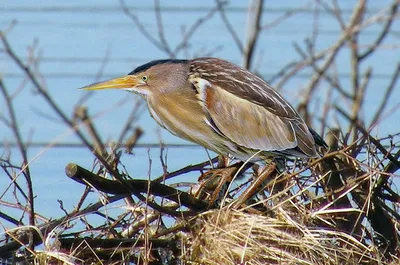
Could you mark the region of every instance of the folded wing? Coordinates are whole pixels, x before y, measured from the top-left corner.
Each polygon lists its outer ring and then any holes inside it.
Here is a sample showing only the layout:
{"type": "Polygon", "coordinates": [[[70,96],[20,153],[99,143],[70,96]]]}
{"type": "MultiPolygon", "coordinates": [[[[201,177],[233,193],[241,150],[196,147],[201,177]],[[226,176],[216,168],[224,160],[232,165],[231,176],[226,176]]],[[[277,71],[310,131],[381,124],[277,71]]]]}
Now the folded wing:
{"type": "MultiPolygon", "coordinates": [[[[210,124],[214,124],[220,132],[232,141],[243,147],[266,151],[277,151],[289,155],[308,157],[313,157],[317,155],[313,138],[307,126],[295,110],[274,90],[264,81],[251,73],[227,62],[225,66],[220,64],[215,68],[222,67],[224,71],[217,69],[211,73],[204,72],[199,76],[192,77],[192,82],[198,91],[199,99],[205,110],[209,114],[210,124]]],[[[193,65],[199,68],[202,62],[193,65]]]]}

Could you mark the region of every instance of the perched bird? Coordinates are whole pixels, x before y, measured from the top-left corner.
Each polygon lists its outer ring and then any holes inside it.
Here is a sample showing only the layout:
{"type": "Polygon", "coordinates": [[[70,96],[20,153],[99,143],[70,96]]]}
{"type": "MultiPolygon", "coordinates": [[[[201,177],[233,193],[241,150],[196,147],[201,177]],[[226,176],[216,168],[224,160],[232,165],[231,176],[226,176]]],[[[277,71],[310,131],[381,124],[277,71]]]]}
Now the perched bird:
{"type": "Polygon", "coordinates": [[[163,127],[175,135],[203,146],[222,155],[228,155],[244,161],[248,159],[255,161],[266,159],[278,155],[282,156],[307,158],[319,156],[315,145],[324,145],[322,138],[314,131],[308,127],[293,107],[266,82],[251,72],[227,61],[215,58],[198,58],[191,60],[156,60],[140,66],[125,76],[83,87],[84,90],[115,89],[122,89],[139,94],[147,101],[149,111],[152,117],[163,127]]]}

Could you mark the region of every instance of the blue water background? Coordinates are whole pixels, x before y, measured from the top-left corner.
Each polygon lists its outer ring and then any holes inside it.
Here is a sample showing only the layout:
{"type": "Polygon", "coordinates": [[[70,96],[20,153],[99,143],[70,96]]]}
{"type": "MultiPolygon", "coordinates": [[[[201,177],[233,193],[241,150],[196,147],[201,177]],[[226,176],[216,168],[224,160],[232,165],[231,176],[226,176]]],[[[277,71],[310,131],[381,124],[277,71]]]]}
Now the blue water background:
{"type": "MultiPolygon", "coordinates": [[[[0,30],[6,29],[14,19],[17,23],[6,36],[18,55],[26,60],[31,46],[35,41],[41,56],[39,68],[42,79],[48,90],[65,113],[72,116],[76,102],[87,92],[76,89],[95,81],[103,60],[107,58],[100,80],[124,75],[139,65],[154,59],[167,58],[165,54],[149,43],[138,30],[129,18],[123,14],[119,1],[18,1],[2,0],[0,4],[0,30]]],[[[88,150],[81,148],[49,148],[38,147],[29,149],[29,157],[34,160],[31,164],[37,212],[47,217],[57,218],[63,215],[57,200],[62,200],[66,209],[71,210],[78,202],[83,186],[68,179],[64,173],[65,164],[74,162],[91,169],[94,157],[88,150]]],[[[304,40],[313,30],[313,12],[309,10],[300,12],[270,30],[263,32],[256,49],[256,59],[257,71],[267,80],[287,63],[300,57],[293,47],[294,41],[304,46],[304,40]]],[[[32,84],[27,84],[23,91],[19,93],[15,100],[18,121],[24,139],[34,142],[49,142],[78,143],[77,139],[61,121],[56,121],[46,118],[56,116],[40,96],[34,93],[32,84]]],[[[134,104],[140,97],[117,91],[103,91],[94,94],[86,104],[90,114],[96,116],[95,124],[104,141],[115,141],[134,104]]],[[[240,53],[221,20],[220,15],[216,14],[202,25],[190,40],[189,54],[181,52],[178,57],[192,57],[207,51],[217,50],[212,56],[227,59],[237,64],[241,63],[240,53]]],[[[183,26],[187,29],[200,17],[205,16],[216,2],[208,1],[162,1],[163,21],[168,42],[174,47],[181,39],[183,26]]],[[[388,47],[380,49],[375,57],[362,65],[362,70],[372,64],[374,70],[371,82],[361,115],[370,120],[384,89],[387,85],[396,65],[400,60],[400,50],[388,47]]],[[[160,148],[139,148],[134,150],[134,155],[123,155],[123,161],[132,177],[147,178],[151,159],[151,178],[159,177],[163,171],[159,160],[160,148]]],[[[195,145],[184,148],[168,148],[168,170],[173,171],[189,164],[206,160],[208,155],[204,148],[195,145]]],[[[142,107],[142,114],[136,122],[145,132],[139,143],[158,143],[161,138],[166,143],[189,144],[161,129],[149,116],[146,109],[142,107]]],[[[317,49],[327,48],[339,37],[339,26],[330,14],[321,11],[317,49]]],[[[272,21],[289,10],[311,6],[312,1],[265,1],[264,23],[272,21]]],[[[127,5],[138,15],[146,29],[154,35],[158,34],[152,1],[127,1],[127,5]]],[[[1,51],[0,56],[0,73],[9,91],[16,91],[25,76],[1,51]]],[[[227,16],[241,39],[245,39],[247,2],[235,0],[228,5],[227,16]]],[[[281,92],[295,106],[299,101],[301,93],[309,81],[311,72],[304,71],[284,86],[281,92]]],[[[396,109],[375,129],[374,134],[382,136],[399,131],[400,111],[396,109]]],[[[337,68],[344,86],[350,85],[350,70],[349,48],[338,56],[337,68]]],[[[359,43],[367,45],[374,40],[382,25],[374,25],[367,28],[359,43]]],[[[383,45],[400,45],[399,21],[383,45]]],[[[0,135],[2,143],[15,142],[12,132],[1,123],[0,135]]],[[[400,90],[398,84],[385,110],[398,106],[400,97],[400,90]]],[[[355,1],[341,1],[346,20],[350,15],[355,1]]],[[[379,10],[390,1],[371,1],[369,8],[373,11],[379,10]]],[[[0,191],[4,188],[5,176],[0,171],[0,191]]],[[[11,148],[12,156],[18,161],[18,152],[16,148],[11,148]]],[[[323,100],[327,87],[326,83],[318,97],[323,100]]],[[[6,113],[4,101],[0,101],[0,113],[6,113]]],[[[330,125],[335,125],[335,117],[329,117],[330,125]]],[[[188,179],[195,182],[197,175],[192,174],[188,179]]],[[[93,202],[98,198],[98,194],[91,194],[93,202]]],[[[315,104],[321,108],[322,101],[315,104]]],[[[338,103],[343,100],[337,96],[338,103]]],[[[315,113],[317,118],[322,115],[315,113]]]]}

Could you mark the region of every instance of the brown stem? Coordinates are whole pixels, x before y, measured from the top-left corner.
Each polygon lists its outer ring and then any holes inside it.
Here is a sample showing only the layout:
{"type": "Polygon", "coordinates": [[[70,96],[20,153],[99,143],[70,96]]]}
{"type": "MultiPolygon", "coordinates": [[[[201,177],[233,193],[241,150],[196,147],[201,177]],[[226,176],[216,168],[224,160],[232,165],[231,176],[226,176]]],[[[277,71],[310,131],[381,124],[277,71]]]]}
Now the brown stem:
{"type": "Polygon", "coordinates": [[[84,185],[90,184],[95,188],[106,193],[125,195],[133,193],[136,196],[141,193],[147,193],[148,191],[152,195],[159,196],[172,201],[196,211],[202,211],[208,208],[208,203],[198,199],[187,193],[157,182],[137,179],[132,179],[126,180],[123,184],[119,182],[103,178],[75,164],[71,163],[66,166],[66,175],[76,181],[84,185]]]}
{"type": "MultiPolygon", "coordinates": [[[[46,223],[37,227],[41,231],[45,238],[48,233],[52,231],[57,227],[79,216],[82,216],[94,212],[108,204],[112,203],[121,199],[126,196],[117,195],[107,198],[107,200],[103,200],[93,204],[75,213],[68,216],[64,216],[60,218],[46,223]]],[[[22,245],[20,244],[26,244],[30,241],[28,236],[31,231],[24,232],[22,231],[17,235],[15,237],[16,240],[12,240],[8,243],[0,246],[0,258],[6,258],[12,253],[19,249],[22,245]]],[[[35,231],[33,239],[33,245],[37,246],[42,243],[42,239],[35,231]]]]}
{"type": "Polygon", "coordinates": [[[247,38],[246,44],[243,51],[243,67],[247,69],[251,68],[251,63],[254,56],[253,56],[256,44],[259,36],[261,25],[260,26],[263,7],[263,0],[254,0],[250,1],[250,5],[248,11],[248,19],[247,38]]]}
{"type": "MultiPolygon", "coordinates": [[[[33,190],[33,185],[32,183],[26,146],[23,141],[17,121],[16,113],[14,107],[12,103],[12,99],[9,94],[2,80],[0,78],[0,89],[3,95],[6,106],[10,116],[10,123],[12,131],[17,141],[18,147],[21,154],[23,160],[22,165],[22,170],[27,183],[28,192],[27,197],[28,197],[29,213],[30,211],[29,218],[29,224],[33,226],[35,225],[34,197],[33,190]]],[[[4,38],[1,32],[0,33],[1,39],[3,40],[3,44],[6,45],[4,38]]]]}

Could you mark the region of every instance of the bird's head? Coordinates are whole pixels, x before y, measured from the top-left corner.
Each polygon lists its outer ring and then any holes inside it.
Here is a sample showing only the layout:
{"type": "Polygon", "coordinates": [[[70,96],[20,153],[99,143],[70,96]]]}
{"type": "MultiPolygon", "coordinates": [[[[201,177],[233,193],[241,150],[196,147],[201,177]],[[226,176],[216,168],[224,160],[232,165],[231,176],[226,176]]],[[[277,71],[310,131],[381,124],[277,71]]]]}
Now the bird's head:
{"type": "Polygon", "coordinates": [[[127,75],[105,81],[95,83],[88,86],[82,87],[82,89],[87,90],[116,89],[121,89],[139,94],[144,97],[150,96],[156,93],[164,93],[172,89],[177,89],[184,86],[187,81],[189,68],[188,61],[186,60],[156,60],[138,67],[127,75]]]}

